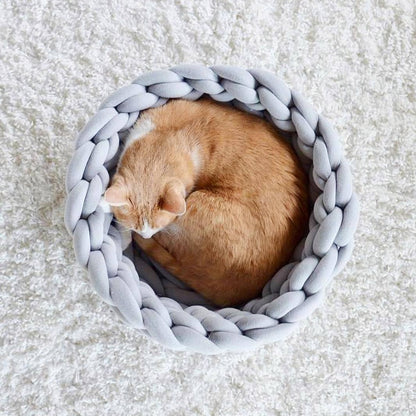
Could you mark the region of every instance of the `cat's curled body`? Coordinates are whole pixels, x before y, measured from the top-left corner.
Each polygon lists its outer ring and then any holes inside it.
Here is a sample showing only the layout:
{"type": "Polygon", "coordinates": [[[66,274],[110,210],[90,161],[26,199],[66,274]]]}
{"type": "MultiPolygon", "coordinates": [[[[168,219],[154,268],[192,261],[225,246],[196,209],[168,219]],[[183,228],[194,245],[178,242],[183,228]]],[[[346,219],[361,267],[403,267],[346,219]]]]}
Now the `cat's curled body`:
{"type": "Polygon", "coordinates": [[[195,101],[171,100],[164,106],[145,111],[130,133],[111,184],[104,197],[112,207],[115,217],[128,228],[136,231],[133,237],[143,250],[171,273],[218,306],[235,305],[258,296],[267,280],[288,261],[296,245],[306,232],[308,211],[306,178],[292,149],[269,123],[257,117],[207,99],[195,101]]]}

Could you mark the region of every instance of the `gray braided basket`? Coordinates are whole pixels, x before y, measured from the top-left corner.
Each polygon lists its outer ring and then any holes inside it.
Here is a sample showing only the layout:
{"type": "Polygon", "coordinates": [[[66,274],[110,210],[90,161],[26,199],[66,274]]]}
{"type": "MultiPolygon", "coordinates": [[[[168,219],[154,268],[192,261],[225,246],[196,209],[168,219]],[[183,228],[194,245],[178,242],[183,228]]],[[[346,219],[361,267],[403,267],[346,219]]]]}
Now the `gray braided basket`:
{"type": "Polygon", "coordinates": [[[92,285],[97,292],[114,310],[125,323],[172,349],[194,351],[206,354],[215,354],[228,351],[244,351],[285,338],[296,328],[298,322],[313,312],[323,299],[325,289],[333,277],[344,267],[353,250],[353,236],[358,222],[359,206],[357,198],[353,191],[350,169],[343,156],[336,131],[328,120],[317,113],[299,93],[290,89],[271,73],[263,70],[248,70],[226,66],[180,65],[167,70],[159,70],[142,75],[131,84],[123,87],[106,99],[78,136],[73,157],[68,168],[66,183],[67,197],[65,215],[65,226],[73,237],[75,254],[80,265],[87,269],[92,285]],[[217,101],[228,102],[237,107],[265,118],[280,130],[289,133],[292,144],[309,175],[311,200],[313,208],[310,218],[308,235],[299,244],[290,263],[280,269],[263,289],[262,296],[236,308],[217,309],[130,244],[123,250],[120,230],[111,213],[105,212],[100,201],[117,164],[127,132],[137,119],[141,111],[162,105],[172,98],[199,99],[204,94],[217,101]]]}

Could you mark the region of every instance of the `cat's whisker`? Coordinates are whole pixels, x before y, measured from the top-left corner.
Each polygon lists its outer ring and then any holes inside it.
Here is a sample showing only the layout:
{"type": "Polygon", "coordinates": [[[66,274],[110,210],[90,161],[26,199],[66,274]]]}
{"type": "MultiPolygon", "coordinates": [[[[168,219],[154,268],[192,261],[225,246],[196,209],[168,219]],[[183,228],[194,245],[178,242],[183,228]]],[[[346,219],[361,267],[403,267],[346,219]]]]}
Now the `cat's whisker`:
{"type": "Polygon", "coordinates": [[[126,227],[123,223],[119,221],[114,218],[113,218],[112,222],[116,223],[126,228],[126,227]]]}
{"type": "Polygon", "coordinates": [[[134,231],[134,229],[126,226],[119,221],[113,219],[113,222],[119,225],[119,231],[122,232],[130,232],[134,231]]]}

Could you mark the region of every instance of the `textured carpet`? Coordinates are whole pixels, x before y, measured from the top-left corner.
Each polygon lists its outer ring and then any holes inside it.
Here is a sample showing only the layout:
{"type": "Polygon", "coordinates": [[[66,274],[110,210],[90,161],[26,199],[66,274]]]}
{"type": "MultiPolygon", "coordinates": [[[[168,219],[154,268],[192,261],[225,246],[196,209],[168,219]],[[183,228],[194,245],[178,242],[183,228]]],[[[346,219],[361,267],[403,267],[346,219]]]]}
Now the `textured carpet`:
{"type": "Polygon", "coordinates": [[[416,198],[416,12],[413,1],[285,1],[110,1],[106,2],[44,1],[9,1],[1,4],[0,85],[1,94],[0,233],[0,415],[8,415],[292,415],[416,415],[416,292],[415,288],[416,198]],[[120,324],[107,306],[90,288],[86,273],[76,264],[71,241],[63,225],[65,175],[75,136],[105,96],[143,72],[184,62],[262,67],[276,72],[291,86],[303,92],[318,109],[334,120],[353,170],[355,186],[363,206],[354,255],[344,272],[331,284],[325,304],[287,341],[244,354],[212,357],[171,352],[120,324]]]}

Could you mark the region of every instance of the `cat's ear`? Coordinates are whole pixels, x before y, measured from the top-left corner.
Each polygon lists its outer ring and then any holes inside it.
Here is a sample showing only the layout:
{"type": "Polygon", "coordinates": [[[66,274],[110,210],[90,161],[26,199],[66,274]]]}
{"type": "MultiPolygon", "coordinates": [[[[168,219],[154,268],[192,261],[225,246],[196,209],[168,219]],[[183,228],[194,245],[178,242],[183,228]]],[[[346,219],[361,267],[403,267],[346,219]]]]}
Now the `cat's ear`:
{"type": "Polygon", "coordinates": [[[164,193],[161,198],[161,208],[166,211],[179,216],[184,215],[186,211],[185,188],[182,182],[178,180],[173,180],[168,182],[165,188],[164,193]]]}
{"type": "Polygon", "coordinates": [[[128,204],[128,199],[126,190],[125,186],[121,183],[120,182],[116,182],[107,189],[104,195],[104,200],[111,206],[120,207],[118,206],[123,206],[128,204]]]}

